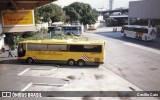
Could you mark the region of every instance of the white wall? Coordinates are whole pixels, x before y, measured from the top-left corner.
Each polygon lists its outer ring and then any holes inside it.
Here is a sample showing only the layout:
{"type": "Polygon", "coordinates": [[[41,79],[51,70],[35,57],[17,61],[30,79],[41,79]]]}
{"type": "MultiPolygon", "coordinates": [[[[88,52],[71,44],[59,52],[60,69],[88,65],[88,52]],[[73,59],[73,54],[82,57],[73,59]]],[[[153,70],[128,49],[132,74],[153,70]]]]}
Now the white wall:
{"type": "Polygon", "coordinates": [[[98,16],[98,20],[99,22],[104,20],[103,17],[104,16],[98,16]]]}
{"type": "Polygon", "coordinates": [[[2,21],[1,14],[1,10],[0,12],[0,35],[2,32],[2,21]]]}
{"type": "Polygon", "coordinates": [[[48,29],[48,23],[44,23],[40,24],[36,24],[36,30],[39,30],[37,31],[41,30],[42,27],[46,29],[48,29]]]}
{"type": "MultiPolygon", "coordinates": [[[[2,35],[2,26],[1,15],[0,18],[0,51],[4,45],[4,35],[2,35]]],[[[0,11],[0,13],[1,13],[1,12],[0,11]]]]}
{"type": "Polygon", "coordinates": [[[0,23],[0,35],[2,32],[2,23],[0,23]]]}
{"type": "Polygon", "coordinates": [[[4,48],[4,37],[2,36],[0,36],[0,48],[1,50],[3,46],[4,48]]]}
{"type": "Polygon", "coordinates": [[[132,18],[140,18],[145,19],[147,18],[160,19],[160,12],[159,14],[160,8],[160,0],[144,0],[142,1],[133,1],[129,3],[129,17],[132,18]]]}

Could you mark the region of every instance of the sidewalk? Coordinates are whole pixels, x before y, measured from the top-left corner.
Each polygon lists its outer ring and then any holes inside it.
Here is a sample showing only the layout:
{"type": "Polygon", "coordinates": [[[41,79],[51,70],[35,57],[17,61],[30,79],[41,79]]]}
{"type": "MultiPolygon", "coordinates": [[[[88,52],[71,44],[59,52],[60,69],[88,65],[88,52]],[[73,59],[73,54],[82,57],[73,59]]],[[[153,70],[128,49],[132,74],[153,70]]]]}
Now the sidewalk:
{"type": "Polygon", "coordinates": [[[157,37],[156,41],[160,43],[160,37],[157,37]]]}
{"type": "MultiPolygon", "coordinates": [[[[0,62],[2,58],[8,58],[8,51],[3,52],[5,53],[2,52],[0,55],[0,62]]],[[[13,57],[17,56],[17,50],[13,50],[12,53],[13,57]]]]}

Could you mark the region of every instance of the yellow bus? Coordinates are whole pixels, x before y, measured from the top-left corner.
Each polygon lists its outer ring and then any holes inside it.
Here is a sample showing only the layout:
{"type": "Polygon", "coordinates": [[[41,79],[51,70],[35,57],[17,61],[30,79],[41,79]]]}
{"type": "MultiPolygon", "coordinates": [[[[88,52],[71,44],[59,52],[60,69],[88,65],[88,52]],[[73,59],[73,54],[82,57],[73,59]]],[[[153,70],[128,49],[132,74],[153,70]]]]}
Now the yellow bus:
{"type": "Polygon", "coordinates": [[[104,41],[83,41],[65,40],[59,40],[52,39],[48,40],[32,40],[24,41],[19,43],[17,53],[18,51],[18,57],[17,59],[21,61],[25,61],[28,63],[32,63],[40,61],[46,62],[61,63],[63,62],[66,63],[71,66],[75,65],[82,66],[87,65],[91,65],[96,64],[94,65],[99,65],[102,63],[104,63],[105,56],[104,51],[105,53],[104,46],[105,45],[104,41]]]}

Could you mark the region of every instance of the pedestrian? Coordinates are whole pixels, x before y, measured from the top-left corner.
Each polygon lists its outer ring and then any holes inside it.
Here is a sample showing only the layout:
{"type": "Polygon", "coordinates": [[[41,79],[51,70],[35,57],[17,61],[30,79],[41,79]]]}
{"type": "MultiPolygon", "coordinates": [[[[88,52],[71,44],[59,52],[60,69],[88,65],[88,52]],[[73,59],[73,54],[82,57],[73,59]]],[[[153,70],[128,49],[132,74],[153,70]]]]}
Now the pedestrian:
{"type": "Polygon", "coordinates": [[[0,56],[1,58],[2,50],[2,49],[0,49],[0,56]]]}
{"type": "Polygon", "coordinates": [[[9,47],[8,57],[13,57],[11,48],[9,47]]]}

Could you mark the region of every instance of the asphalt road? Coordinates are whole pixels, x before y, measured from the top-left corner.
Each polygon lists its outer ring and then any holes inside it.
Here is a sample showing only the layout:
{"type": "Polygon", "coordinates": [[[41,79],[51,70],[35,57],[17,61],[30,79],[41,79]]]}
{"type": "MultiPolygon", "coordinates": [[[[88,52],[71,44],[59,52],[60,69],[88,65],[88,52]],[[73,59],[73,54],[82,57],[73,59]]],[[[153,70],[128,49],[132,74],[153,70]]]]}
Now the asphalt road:
{"type": "Polygon", "coordinates": [[[158,39],[154,41],[144,42],[146,41],[139,41],[134,39],[128,38],[123,37],[121,33],[119,32],[111,32],[111,28],[110,30],[106,28],[102,28],[95,31],[90,32],[86,33],[86,36],[94,40],[104,40],[106,44],[106,56],[105,67],[118,75],[122,77],[128,81],[132,83],[143,90],[148,91],[159,91],[160,89],[160,43],[160,39],[158,39]]]}
{"type": "MultiPolygon", "coordinates": [[[[36,64],[30,65],[23,63],[21,64],[17,62],[16,57],[8,58],[6,53],[0,56],[0,91],[85,91],[144,91],[156,91],[160,90],[160,82],[159,78],[160,72],[159,68],[160,60],[160,44],[159,40],[154,41],[150,42],[138,41],[133,39],[127,38],[122,37],[120,32],[111,32],[113,28],[101,28],[97,30],[84,33],[84,35],[88,37],[92,40],[104,40],[106,45],[105,47],[105,51],[106,58],[105,63],[98,68],[95,68],[90,66],[86,66],[82,68],[81,67],[73,66],[72,67],[64,65],[60,65],[60,67],[58,67],[53,64],[36,64]]],[[[120,97],[114,98],[110,97],[102,98],[101,97],[84,99],[82,96],[77,98],[67,98],[67,100],[156,100],[160,98],[152,98],[146,97],[148,98],[128,97],[120,97]]],[[[0,98],[0,100],[22,100],[22,98],[0,98]]],[[[53,98],[38,98],[37,100],[44,100],[48,99],[50,100],[53,98]]],[[[66,100],[66,98],[54,98],[55,99],[66,100]]],[[[36,100],[35,98],[30,98],[27,100],[36,100]]],[[[28,98],[23,98],[24,100],[28,98]]]]}

